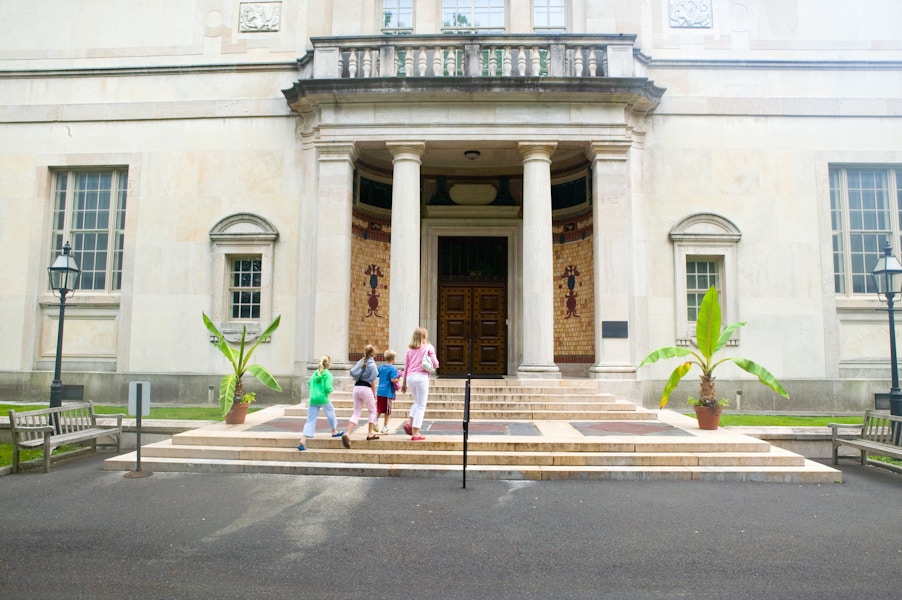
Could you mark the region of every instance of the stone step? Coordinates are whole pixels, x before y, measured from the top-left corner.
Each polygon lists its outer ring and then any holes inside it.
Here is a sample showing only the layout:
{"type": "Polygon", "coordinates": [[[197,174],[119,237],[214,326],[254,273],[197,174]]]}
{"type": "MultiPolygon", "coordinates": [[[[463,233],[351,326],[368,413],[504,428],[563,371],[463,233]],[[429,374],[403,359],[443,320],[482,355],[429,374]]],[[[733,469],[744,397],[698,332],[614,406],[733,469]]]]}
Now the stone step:
{"type": "MultiPolygon", "coordinates": [[[[815,482],[841,481],[841,472],[749,436],[725,430],[700,431],[694,419],[669,411],[649,411],[637,407],[624,413],[630,420],[603,418],[582,419],[572,413],[561,419],[471,419],[467,447],[467,477],[498,479],[646,479],[815,482]],[[636,415],[650,415],[653,420],[643,420],[636,415]]],[[[461,477],[463,472],[463,423],[459,420],[441,420],[430,414],[422,429],[428,439],[416,443],[401,431],[402,417],[393,416],[390,422],[392,433],[372,441],[365,441],[366,424],[351,431],[351,449],[344,449],[339,439],[326,436],[322,426],[317,437],[308,439],[306,452],[295,450],[305,415],[290,416],[298,407],[275,406],[250,414],[246,425],[234,426],[218,423],[174,435],[168,440],[142,446],[142,470],[172,471],[282,473],[359,476],[461,477]]],[[[108,470],[129,470],[135,467],[136,452],[108,459],[103,467],[108,470]]]]}
{"type": "MultiPolygon", "coordinates": [[[[381,441],[356,441],[350,450],[335,446],[325,447],[310,445],[303,453],[292,447],[218,446],[177,445],[169,441],[159,442],[142,448],[142,458],[187,458],[234,460],[301,462],[462,465],[462,448],[449,448],[441,442],[411,442],[389,445],[381,441]]],[[[733,452],[623,452],[585,449],[578,451],[538,450],[520,451],[477,450],[468,446],[467,465],[576,466],[785,466],[804,466],[805,457],[771,446],[765,451],[733,452]]]]}
{"type": "MultiPolygon", "coordinates": [[[[571,465],[467,465],[465,475],[468,480],[558,480],[569,479],[592,480],[646,480],[811,483],[827,483],[840,481],[836,470],[806,459],[804,465],[778,466],[697,465],[693,466],[595,466],[575,467],[571,465]]],[[[142,457],[142,470],[150,472],[243,473],[264,473],[306,475],[459,478],[464,476],[463,465],[366,463],[356,462],[335,463],[310,461],[236,460],[225,459],[142,457]]],[[[127,471],[135,468],[135,452],[106,460],[103,469],[110,471],[127,471]]]]}

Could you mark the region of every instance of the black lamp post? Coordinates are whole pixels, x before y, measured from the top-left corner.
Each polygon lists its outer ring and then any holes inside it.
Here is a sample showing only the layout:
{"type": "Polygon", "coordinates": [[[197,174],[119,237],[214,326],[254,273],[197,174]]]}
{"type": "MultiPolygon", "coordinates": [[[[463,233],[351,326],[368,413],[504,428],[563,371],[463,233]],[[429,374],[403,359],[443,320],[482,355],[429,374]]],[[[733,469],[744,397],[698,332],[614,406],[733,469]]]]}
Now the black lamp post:
{"type": "Polygon", "coordinates": [[[50,407],[59,407],[62,403],[62,394],[63,388],[61,378],[61,366],[65,305],[67,296],[73,293],[77,287],[80,274],[80,270],[76,262],[70,253],[70,244],[66,241],[62,252],[48,269],[50,284],[53,293],[60,297],[60,305],[55,364],[54,379],[51,384],[50,407]]]}
{"type": "Polygon", "coordinates": [[[878,297],[886,300],[889,319],[890,351],[891,367],[890,411],[893,415],[902,415],[902,392],[899,387],[894,316],[894,299],[900,292],[900,285],[902,285],[902,264],[892,254],[891,244],[887,240],[883,250],[883,255],[877,262],[872,272],[876,283],[878,297]]]}

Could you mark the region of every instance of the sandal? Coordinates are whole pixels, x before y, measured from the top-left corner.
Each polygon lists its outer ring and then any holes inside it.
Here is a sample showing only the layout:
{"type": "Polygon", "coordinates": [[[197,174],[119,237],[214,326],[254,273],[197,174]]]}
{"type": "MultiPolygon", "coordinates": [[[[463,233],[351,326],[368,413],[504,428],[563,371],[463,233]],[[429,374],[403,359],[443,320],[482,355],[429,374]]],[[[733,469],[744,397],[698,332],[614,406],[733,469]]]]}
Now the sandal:
{"type": "Polygon", "coordinates": [[[412,435],[412,428],[410,423],[406,422],[403,424],[403,428],[406,434],[411,435],[412,435]]]}
{"type": "Polygon", "coordinates": [[[342,444],[346,449],[350,449],[351,447],[350,440],[347,434],[345,433],[346,434],[342,434],[341,438],[342,444]]]}
{"type": "Polygon", "coordinates": [[[332,438],[341,437],[346,433],[342,431],[338,431],[337,433],[332,434],[332,438]]]}
{"type": "Polygon", "coordinates": [[[367,436],[367,441],[377,440],[381,438],[377,435],[367,436]]]}

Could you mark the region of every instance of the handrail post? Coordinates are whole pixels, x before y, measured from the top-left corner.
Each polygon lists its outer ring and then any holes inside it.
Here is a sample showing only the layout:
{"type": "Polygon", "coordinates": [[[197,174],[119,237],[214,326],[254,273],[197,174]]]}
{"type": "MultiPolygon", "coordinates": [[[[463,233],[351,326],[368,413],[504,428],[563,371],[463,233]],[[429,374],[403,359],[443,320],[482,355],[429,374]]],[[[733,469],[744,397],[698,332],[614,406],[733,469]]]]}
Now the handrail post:
{"type": "Polygon", "coordinates": [[[463,423],[462,422],[463,434],[463,489],[466,489],[466,471],[467,461],[468,439],[468,433],[470,414],[470,400],[471,374],[468,373],[465,388],[464,410],[463,423]]]}

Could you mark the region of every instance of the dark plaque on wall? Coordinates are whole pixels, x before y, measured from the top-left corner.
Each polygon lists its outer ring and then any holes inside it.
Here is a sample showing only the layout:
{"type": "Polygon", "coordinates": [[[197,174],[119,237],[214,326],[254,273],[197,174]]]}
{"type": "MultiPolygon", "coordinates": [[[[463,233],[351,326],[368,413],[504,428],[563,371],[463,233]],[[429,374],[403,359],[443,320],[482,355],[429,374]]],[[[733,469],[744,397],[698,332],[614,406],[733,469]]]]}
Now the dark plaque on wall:
{"type": "Polygon", "coordinates": [[[619,338],[623,339],[628,338],[628,321],[602,321],[602,338],[619,338]]]}

